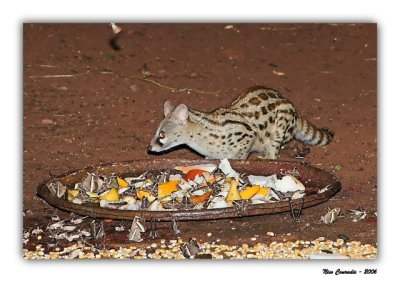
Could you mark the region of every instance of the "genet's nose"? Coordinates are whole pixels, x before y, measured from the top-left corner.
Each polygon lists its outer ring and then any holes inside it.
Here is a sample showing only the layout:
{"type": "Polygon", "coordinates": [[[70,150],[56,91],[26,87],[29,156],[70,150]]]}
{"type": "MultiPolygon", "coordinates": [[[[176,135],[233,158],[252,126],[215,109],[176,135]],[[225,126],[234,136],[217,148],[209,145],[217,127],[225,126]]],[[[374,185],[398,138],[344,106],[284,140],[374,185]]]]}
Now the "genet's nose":
{"type": "Polygon", "coordinates": [[[147,147],[148,151],[152,151],[152,147],[150,143],[147,147]]]}

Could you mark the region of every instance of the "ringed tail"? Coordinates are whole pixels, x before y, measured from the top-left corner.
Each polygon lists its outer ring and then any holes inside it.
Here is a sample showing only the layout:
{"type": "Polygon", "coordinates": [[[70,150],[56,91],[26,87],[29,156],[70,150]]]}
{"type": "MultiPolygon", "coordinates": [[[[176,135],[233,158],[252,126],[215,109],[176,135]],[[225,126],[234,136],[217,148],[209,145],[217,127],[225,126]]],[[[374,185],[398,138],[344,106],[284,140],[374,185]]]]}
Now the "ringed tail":
{"type": "Polygon", "coordinates": [[[298,117],[297,120],[296,126],[294,130],[294,138],[306,144],[318,146],[322,146],[326,145],[330,143],[334,136],[334,132],[327,128],[320,129],[315,126],[304,118],[298,117]]]}

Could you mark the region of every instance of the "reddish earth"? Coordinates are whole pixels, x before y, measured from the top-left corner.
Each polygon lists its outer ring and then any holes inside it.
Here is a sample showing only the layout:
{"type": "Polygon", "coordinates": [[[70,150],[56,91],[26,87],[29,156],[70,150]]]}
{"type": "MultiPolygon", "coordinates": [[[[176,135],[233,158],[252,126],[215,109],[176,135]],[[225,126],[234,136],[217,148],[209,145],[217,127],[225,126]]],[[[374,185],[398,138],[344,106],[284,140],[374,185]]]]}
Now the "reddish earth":
{"type": "MultiPolygon", "coordinates": [[[[189,107],[206,111],[228,104],[246,88],[256,85],[263,85],[277,89],[294,104],[300,113],[318,126],[327,126],[336,132],[333,143],[324,147],[312,147],[304,161],[335,174],[342,183],[342,190],[331,200],[318,206],[304,210],[299,223],[293,222],[289,214],[283,214],[209,222],[179,222],[183,241],[195,236],[200,242],[221,239],[221,243],[235,244],[247,242],[255,235],[259,235],[257,242],[312,240],[321,236],[335,241],[339,235],[346,235],[349,239],[377,245],[377,219],[373,216],[355,223],[349,216],[348,209],[361,208],[372,213],[377,210],[377,33],[376,24],[287,24],[238,24],[227,30],[223,24],[121,24],[122,35],[110,44],[112,33],[109,24],[24,24],[23,70],[23,133],[24,229],[45,225],[50,222],[49,216],[56,213],[65,218],[70,215],[50,206],[36,196],[37,185],[48,177],[99,163],[139,159],[180,158],[196,159],[202,157],[184,148],[159,156],[148,154],[146,148],[163,116],[162,109],[164,101],[168,99],[175,103],[186,103],[189,107]],[[341,208],[344,216],[331,225],[324,225],[318,221],[328,208],[341,208]],[[169,88],[190,88],[190,91],[173,91],[169,88]],[[276,237],[266,236],[267,231],[275,232],[276,237]],[[137,79],[146,76],[148,81],[137,79]]],[[[118,221],[106,222],[107,231],[106,246],[127,245],[126,234],[111,232],[111,226],[122,224],[118,221]]],[[[292,160],[297,148],[303,146],[294,140],[282,151],[281,160],[292,160]]],[[[173,239],[169,224],[163,223],[158,226],[161,238],[173,239]]],[[[27,248],[34,248],[35,241],[30,241],[27,248]]],[[[153,240],[147,239],[142,244],[147,245],[153,240]]]]}

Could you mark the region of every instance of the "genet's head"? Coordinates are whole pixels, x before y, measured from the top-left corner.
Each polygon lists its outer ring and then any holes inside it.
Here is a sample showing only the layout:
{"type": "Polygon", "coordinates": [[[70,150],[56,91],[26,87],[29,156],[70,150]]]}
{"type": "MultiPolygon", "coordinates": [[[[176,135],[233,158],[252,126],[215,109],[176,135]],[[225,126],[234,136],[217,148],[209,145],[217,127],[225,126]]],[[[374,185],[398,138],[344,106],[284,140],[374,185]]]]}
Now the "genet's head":
{"type": "Polygon", "coordinates": [[[155,152],[159,152],[164,151],[176,146],[180,145],[184,143],[185,132],[186,126],[188,119],[188,109],[186,105],[180,104],[174,108],[170,101],[166,101],[164,104],[164,120],[160,124],[156,132],[156,133],[148,147],[149,151],[155,152]]]}

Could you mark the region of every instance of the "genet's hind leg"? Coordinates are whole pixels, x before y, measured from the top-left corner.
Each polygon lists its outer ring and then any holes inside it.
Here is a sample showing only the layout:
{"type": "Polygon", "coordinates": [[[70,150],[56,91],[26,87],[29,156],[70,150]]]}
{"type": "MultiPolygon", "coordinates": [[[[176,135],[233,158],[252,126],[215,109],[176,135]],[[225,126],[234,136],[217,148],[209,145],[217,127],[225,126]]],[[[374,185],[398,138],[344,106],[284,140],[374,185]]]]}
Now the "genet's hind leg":
{"type": "Polygon", "coordinates": [[[271,145],[267,147],[266,159],[275,160],[279,157],[279,155],[282,143],[283,143],[283,133],[282,136],[278,136],[273,140],[272,141],[271,145]]]}
{"type": "Polygon", "coordinates": [[[275,126],[270,135],[270,140],[266,146],[266,153],[263,158],[271,160],[276,160],[279,156],[280,151],[282,145],[288,141],[290,136],[289,132],[291,127],[290,121],[293,117],[289,115],[285,112],[278,111],[275,118],[275,126]]]}
{"type": "Polygon", "coordinates": [[[270,160],[276,160],[279,156],[279,152],[280,154],[283,138],[279,137],[280,138],[275,139],[272,141],[272,145],[268,148],[267,157],[270,160]]]}
{"type": "Polygon", "coordinates": [[[263,159],[271,160],[275,160],[278,158],[281,146],[283,139],[283,133],[282,136],[279,134],[272,134],[274,135],[270,135],[270,141],[266,142],[265,147],[265,153],[262,155],[258,156],[258,158],[263,159]]]}
{"type": "Polygon", "coordinates": [[[239,150],[236,154],[234,158],[235,159],[247,159],[250,153],[250,151],[248,150],[242,149],[244,150],[239,150]]]}
{"type": "Polygon", "coordinates": [[[258,159],[269,160],[276,160],[278,155],[280,154],[278,153],[269,153],[272,151],[268,151],[266,154],[262,155],[258,155],[257,157],[258,159]]]}

